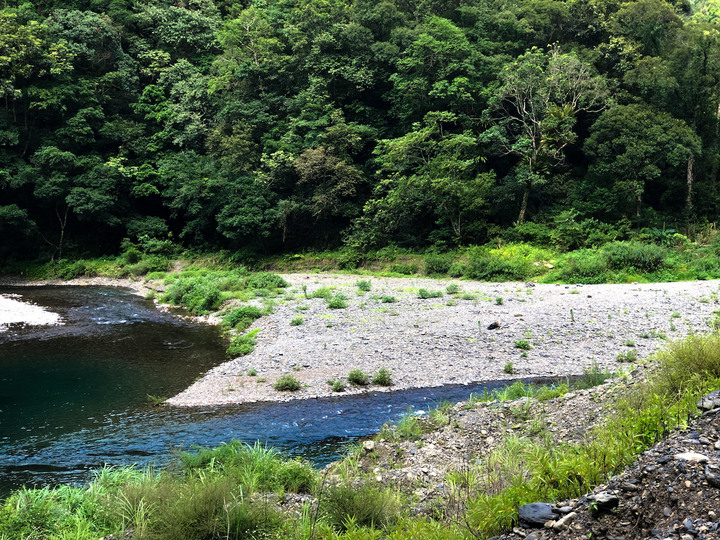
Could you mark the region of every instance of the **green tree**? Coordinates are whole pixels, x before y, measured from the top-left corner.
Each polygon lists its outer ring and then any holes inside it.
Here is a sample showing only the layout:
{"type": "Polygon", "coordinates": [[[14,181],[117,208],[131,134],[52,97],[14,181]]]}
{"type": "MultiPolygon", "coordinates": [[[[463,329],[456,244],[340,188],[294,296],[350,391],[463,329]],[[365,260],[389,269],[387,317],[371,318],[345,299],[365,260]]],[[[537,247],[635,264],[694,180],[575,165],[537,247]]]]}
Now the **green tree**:
{"type": "Polygon", "coordinates": [[[547,182],[547,174],[552,167],[563,162],[565,148],[577,139],[574,129],[578,114],[597,112],[605,108],[609,93],[606,81],[594,71],[592,67],[572,53],[561,53],[557,47],[546,53],[539,49],[533,48],[505,67],[500,76],[500,86],[492,99],[484,118],[494,125],[484,133],[483,140],[493,143],[497,153],[516,156],[518,160],[516,177],[522,186],[523,194],[518,219],[519,224],[524,222],[530,194],[534,186],[547,182]]]}

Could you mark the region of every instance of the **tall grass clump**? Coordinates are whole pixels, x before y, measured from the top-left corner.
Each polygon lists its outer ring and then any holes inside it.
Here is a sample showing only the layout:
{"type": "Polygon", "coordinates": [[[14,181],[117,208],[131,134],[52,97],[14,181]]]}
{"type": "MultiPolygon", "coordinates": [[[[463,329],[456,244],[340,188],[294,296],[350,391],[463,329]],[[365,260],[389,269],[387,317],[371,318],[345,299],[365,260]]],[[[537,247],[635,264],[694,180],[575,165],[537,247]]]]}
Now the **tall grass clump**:
{"type": "Polygon", "coordinates": [[[347,530],[356,526],[361,526],[379,529],[387,529],[395,523],[401,516],[401,505],[399,496],[395,491],[379,486],[365,484],[358,487],[346,485],[340,485],[329,489],[320,502],[321,507],[330,523],[339,530],[347,530]]]}
{"type": "Polygon", "coordinates": [[[253,351],[257,342],[256,338],[261,329],[257,328],[245,334],[237,336],[232,340],[226,351],[226,355],[231,358],[248,355],[253,351]]]}

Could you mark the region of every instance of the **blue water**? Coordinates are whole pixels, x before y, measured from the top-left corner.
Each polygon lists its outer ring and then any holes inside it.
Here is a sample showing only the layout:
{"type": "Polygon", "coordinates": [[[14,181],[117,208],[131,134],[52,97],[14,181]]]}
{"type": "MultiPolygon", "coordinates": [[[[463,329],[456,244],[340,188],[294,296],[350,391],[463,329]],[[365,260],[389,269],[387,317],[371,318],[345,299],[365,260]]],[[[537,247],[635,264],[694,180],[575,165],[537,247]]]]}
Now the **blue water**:
{"type": "Polygon", "coordinates": [[[215,446],[233,439],[259,441],[322,465],[339,457],[350,442],[378,431],[383,424],[402,415],[409,407],[426,410],[442,400],[455,401],[467,399],[472,392],[481,392],[487,385],[453,386],[282,403],[186,409],[150,405],[147,395],[170,396],[187,386],[207,369],[224,361],[224,343],[215,327],[193,324],[155,309],[154,304],[119,288],[49,287],[0,288],[0,293],[14,293],[61,314],[65,325],[41,327],[18,327],[0,334],[0,495],[24,484],[36,486],[87,482],[92,471],[106,465],[166,465],[177,450],[188,450],[195,446],[215,446]]]}

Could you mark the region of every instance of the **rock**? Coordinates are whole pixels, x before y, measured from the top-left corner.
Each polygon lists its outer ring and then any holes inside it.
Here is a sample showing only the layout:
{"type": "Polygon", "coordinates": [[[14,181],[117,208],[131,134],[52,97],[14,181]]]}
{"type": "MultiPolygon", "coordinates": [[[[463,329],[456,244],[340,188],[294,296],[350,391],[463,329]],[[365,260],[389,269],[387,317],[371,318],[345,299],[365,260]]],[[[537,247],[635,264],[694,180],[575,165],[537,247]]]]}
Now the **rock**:
{"type": "Polygon", "coordinates": [[[491,323],[487,326],[488,331],[489,330],[493,330],[501,327],[501,323],[496,321],[491,323]]]}
{"type": "Polygon", "coordinates": [[[558,516],[549,503],[531,503],[519,506],[519,520],[521,524],[525,524],[530,527],[543,527],[545,523],[551,520],[555,520],[558,516]]]}
{"type": "Polygon", "coordinates": [[[554,523],[553,529],[557,531],[562,531],[566,529],[570,523],[575,517],[577,514],[574,512],[570,512],[554,523]]]}
{"type": "Polygon", "coordinates": [[[698,463],[703,463],[707,462],[709,458],[705,455],[693,452],[685,452],[674,455],[675,459],[680,460],[698,463]]]}
{"type": "Polygon", "coordinates": [[[714,471],[707,465],[704,472],[705,474],[705,478],[709,485],[714,486],[712,487],[720,488],[720,473],[714,471]]]}
{"type": "Polygon", "coordinates": [[[720,407],[720,390],[716,390],[711,392],[700,399],[697,403],[697,408],[704,410],[709,410],[714,409],[720,407]]]}
{"type": "Polygon", "coordinates": [[[619,497],[608,491],[604,491],[594,495],[592,504],[591,505],[591,512],[594,514],[604,513],[609,511],[618,506],[620,501],[619,497]]]}
{"type": "Polygon", "coordinates": [[[363,443],[363,448],[366,453],[370,453],[374,451],[375,449],[375,442],[371,440],[368,440],[363,443]]]}

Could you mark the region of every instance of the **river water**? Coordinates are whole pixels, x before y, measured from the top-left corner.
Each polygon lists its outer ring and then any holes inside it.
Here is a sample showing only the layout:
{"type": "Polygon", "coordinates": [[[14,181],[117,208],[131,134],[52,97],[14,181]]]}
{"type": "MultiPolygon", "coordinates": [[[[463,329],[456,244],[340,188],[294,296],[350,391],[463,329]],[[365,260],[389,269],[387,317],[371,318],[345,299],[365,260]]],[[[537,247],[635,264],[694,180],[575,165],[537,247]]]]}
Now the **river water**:
{"type": "Polygon", "coordinates": [[[87,482],[93,471],[105,465],[166,465],[177,450],[188,450],[195,446],[215,446],[235,438],[251,443],[257,440],[322,465],[340,456],[349,442],[378,431],[385,422],[396,419],[409,408],[425,410],[441,400],[459,401],[483,389],[485,385],[445,387],[271,404],[255,404],[227,407],[181,409],[151,405],[147,396],[170,396],[180,391],[204,372],[223,361],[225,345],[216,327],[194,324],[156,309],[153,303],[116,287],[0,287],[0,294],[11,293],[62,315],[62,326],[15,326],[0,334],[0,496],[24,484],[37,486],[87,482]]]}

